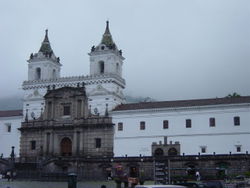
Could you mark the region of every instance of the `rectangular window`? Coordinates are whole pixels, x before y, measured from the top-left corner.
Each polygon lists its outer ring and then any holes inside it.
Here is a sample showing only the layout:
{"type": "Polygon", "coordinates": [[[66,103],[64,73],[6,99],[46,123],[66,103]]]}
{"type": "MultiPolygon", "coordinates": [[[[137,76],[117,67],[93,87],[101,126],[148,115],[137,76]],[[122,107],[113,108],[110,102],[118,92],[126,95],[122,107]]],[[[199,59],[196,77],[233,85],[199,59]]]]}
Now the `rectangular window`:
{"type": "Polygon", "coordinates": [[[191,119],[186,119],[186,128],[191,128],[191,119]]]}
{"type": "Polygon", "coordinates": [[[96,138],[95,140],[95,144],[96,148],[101,148],[101,138],[96,138]]]}
{"type": "Polygon", "coordinates": [[[211,127],[215,127],[215,118],[210,118],[209,121],[209,126],[211,127]]]}
{"type": "Polygon", "coordinates": [[[63,109],[63,114],[64,116],[69,115],[70,115],[70,106],[64,106],[63,109]]]}
{"type": "Polygon", "coordinates": [[[240,124],[240,118],[241,117],[238,116],[234,117],[234,124],[235,126],[239,126],[240,124]]]}
{"type": "Polygon", "coordinates": [[[35,150],[36,148],[36,141],[31,141],[31,150],[35,150]]]}
{"type": "Polygon", "coordinates": [[[5,124],[6,126],[6,130],[7,132],[11,132],[11,123],[7,123],[5,124]]]}
{"type": "Polygon", "coordinates": [[[169,128],[169,124],[168,120],[164,120],[163,123],[163,129],[168,129],[169,128]]]}
{"type": "Polygon", "coordinates": [[[140,124],[140,130],[145,130],[145,121],[141,121],[140,124]]]}
{"type": "Polygon", "coordinates": [[[201,146],[201,153],[206,153],[206,147],[205,146],[201,146]]]}
{"type": "Polygon", "coordinates": [[[237,152],[241,152],[241,146],[236,146],[236,150],[237,152]]]}
{"type": "Polygon", "coordinates": [[[120,122],[118,124],[118,131],[123,131],[123,124],[124,123],[120,122]]]}

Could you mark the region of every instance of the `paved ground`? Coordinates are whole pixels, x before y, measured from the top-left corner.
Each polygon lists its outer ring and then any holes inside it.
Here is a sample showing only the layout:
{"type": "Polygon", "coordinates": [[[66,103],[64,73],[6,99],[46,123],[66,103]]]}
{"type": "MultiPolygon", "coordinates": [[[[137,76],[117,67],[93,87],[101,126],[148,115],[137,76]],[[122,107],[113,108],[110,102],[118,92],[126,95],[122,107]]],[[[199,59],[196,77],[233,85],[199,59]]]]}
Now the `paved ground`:
{"type": "MultiPolygon", "coordinates": [[[[17,181],[9,182],[5,180],[0,180],[0,188],[68,188],[68,186],[67,182],[46,182],[28,181],[17,181]]],[[[103,185],[106,185],[107,188],[115,188],[115,185],[113,181],[107,181],[103,182],[78,182],[77,184],[77,188],[100,188],[102,184],[103,185]]]]}

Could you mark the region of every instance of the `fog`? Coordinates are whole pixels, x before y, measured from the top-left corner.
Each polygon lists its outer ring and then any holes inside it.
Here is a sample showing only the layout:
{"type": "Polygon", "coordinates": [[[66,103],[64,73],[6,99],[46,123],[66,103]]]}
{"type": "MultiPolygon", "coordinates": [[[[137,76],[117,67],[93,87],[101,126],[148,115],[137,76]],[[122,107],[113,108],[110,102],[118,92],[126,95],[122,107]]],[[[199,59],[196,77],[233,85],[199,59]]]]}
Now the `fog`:
{"type": "Polygon", "coordinates": [[[28,78],[27,69],[29,55],[38,51],[44,37],[45,29],[49,29],[49,37],[54,53],[61,58],[62,67],[61,76],[68,76],[89,75],[89,58],[87,53],[90,52],[91,46],[99,44],[105,29],[106,20],[110,21],[110,30],[116,44],[123,52],[125,59],[123,67],[123,76],[126,82],[125,94],[136,96],[152,97],[157,100],[172,100],[202,98],[224,97],[230,93],[236,92],[242,95],[250,95],[250,0],[211,0],[207,1],[197,0],[160,0],[154,1],[146,0],[128,0],[124,1],[114,0],[99,1],[95,0],[84,1],[40,0],[34,1],[22,0],[0,1],[0,61],[1,65],[0,82],[1,91],[0,98],[22,94],[22,82],[28,78]]]}

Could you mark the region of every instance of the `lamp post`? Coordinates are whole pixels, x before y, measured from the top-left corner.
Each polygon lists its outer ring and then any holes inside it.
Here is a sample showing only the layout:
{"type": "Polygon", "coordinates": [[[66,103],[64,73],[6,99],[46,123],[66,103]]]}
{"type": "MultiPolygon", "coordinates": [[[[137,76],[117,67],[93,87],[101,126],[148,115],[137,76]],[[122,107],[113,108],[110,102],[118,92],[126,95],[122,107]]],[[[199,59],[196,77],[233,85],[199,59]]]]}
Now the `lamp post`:
{"type": "Polygon", "coordinates": [[[145,180],[145,175],[144,168],[143,164],[144,160],[143,158],[140,159],[141,163],[141,168],[140,172],[139,181],[140,185],[143,185],[145,180]]]}
{"type": "Polygon", "coordinates": [[[14,148],[16,147],[12,146],[12,150],[10,155],[11,159],[10,164],[10,177],[13,181],[13,173],[15,166],[15,157],[14,148]]]}
{"type": "Polygon", "coordinates": [[[69,173],[71,174],[68,174],[68,188],[77,188],[77,174],[73,173],[69,173]]]}

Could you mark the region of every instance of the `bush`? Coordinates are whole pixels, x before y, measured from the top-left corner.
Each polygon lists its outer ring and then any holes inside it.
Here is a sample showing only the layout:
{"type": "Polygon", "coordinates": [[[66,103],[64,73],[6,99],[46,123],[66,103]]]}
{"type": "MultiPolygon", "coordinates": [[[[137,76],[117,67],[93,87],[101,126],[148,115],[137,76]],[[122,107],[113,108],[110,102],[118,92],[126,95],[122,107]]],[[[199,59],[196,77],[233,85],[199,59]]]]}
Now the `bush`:
{"type": "Polygon", "coordinates": [[[245,176],[248,177],[250,177],[250,171],[246,171],[248,172],[245,172],[245,176]]]}

